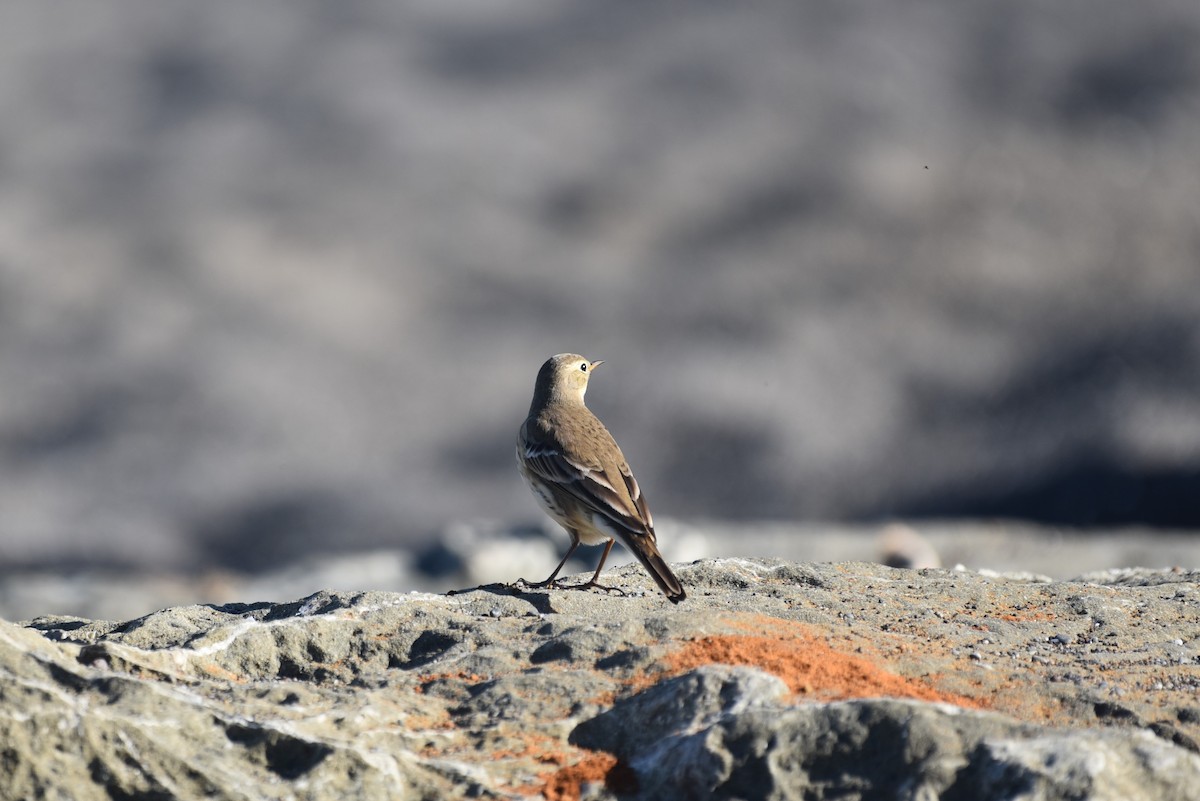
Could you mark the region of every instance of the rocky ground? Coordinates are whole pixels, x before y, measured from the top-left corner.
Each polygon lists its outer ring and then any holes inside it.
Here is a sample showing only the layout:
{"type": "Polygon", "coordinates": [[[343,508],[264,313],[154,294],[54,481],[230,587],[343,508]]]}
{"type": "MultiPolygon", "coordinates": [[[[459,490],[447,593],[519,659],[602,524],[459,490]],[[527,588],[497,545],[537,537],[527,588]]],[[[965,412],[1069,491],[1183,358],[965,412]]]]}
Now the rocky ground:
{"type": "MultiPolygon", "coordinates": [[[[114,569],[97,566],[34,570],[0,564],[0,619],[17,620],[53,614],[127,620],[165,607],[300,598],[323,589],[443,592],[458,588],[549,574],[566,549],[566,534],[546,517],[541,527],[507,525],[496,521],[460,521],[446,525],[427,547],[411,550],[397,548],[346,552],[316,551],[294,561],[281,560],[269,569],[254,572],[196,566],[186,571],[114,569]]],[[[660,544],[670,562],[684,562],[713,557],[762,557],[804,562],[871,561],[906,567],[963,566],[970,569],[1060,579],[1127,566],[1159,568],[1200,566],[1200,533],[1193,531],[1166,532],[1143,528],[1067,530],[1015,522],[974,520],[851,525],[827,523],[732,523],[709,520],[685,521],[656,516],[660,544]]],[[[581,547],[567,569],[582,571],[594,568],[600,549],[581,547]]],[[[610,554],[609,565],[625,564],[632,559],[622,547],[610,554]]]]}
{"type": "Polygon", "coordinates": [[[0,798],[223,798],[643,798],[686,797],[852,799],[1200,799],[1200,573],[1179,570],[1107,572],[1084,580],[1048,581],[959,570],[905,570],[858,562],[810,563],[728,557],[679,566],[690,598],[677,607],[666,602],[634,565],[606,574],[621,593],[529,590],[497,583],[443,595],[324,591],[295,602],[176,607],[124,622],[46,616],[23,624],[0,623],[0,798]]]}

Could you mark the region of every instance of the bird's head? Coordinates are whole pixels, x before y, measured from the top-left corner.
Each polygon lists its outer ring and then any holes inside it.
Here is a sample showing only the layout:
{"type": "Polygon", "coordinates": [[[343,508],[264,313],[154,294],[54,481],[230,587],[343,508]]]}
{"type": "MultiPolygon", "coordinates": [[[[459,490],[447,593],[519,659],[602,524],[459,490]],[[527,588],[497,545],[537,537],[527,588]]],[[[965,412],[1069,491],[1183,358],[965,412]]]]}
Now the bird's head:
{"type": "Polygon", "coordinates": [[[546,361],[540,369],[535,387],[535,400],[539,398],[583,402],[591,372],[601,364],[603,360],[591,361],[577,354],[556,354],[546,361]]]}

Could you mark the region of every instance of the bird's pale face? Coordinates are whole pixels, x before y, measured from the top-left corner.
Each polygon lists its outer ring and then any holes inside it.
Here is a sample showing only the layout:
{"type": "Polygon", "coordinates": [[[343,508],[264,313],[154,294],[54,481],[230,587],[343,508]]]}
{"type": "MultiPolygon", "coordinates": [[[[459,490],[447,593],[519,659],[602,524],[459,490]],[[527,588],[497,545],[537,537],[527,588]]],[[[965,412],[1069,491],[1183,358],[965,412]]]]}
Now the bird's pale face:
{"type": "Polygon", "coordinates": [[[583,357],[576,354],[561,354],[552,358],[555,363],[554,370],[554,385],[560,395],[577,397],[582,403],[592,371],[601,364],[603,360],[590,361],[583,357]]]}

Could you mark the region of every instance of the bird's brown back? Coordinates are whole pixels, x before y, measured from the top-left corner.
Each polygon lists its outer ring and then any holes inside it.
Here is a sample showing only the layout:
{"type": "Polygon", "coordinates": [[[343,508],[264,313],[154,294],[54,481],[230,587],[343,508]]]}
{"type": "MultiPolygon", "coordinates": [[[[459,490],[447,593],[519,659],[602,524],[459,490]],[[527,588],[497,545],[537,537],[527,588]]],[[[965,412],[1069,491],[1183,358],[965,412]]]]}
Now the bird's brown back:
{"type": "Polygon", "coordinates": [[[626,515],[642,524],[648,533],[653,536],[652,523],[643,497],[633,498],[633,488],[637,486],[623,453],[601,421],[583,404],[550,403],[530,419],[535,423],[531,428],[545,436],[551,431],[555,431],[558,444],[567,458],[595,472],[602,474],[614,493],[626,515]]]}

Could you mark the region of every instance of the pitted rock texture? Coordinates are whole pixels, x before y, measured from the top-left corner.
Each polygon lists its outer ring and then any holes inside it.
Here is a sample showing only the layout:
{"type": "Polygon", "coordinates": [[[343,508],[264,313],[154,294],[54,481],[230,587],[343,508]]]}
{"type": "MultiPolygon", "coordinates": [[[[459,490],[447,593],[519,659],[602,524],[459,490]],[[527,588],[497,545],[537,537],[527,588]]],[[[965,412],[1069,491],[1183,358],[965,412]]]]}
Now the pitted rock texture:
{"type": "Polygon", "coordinates": [[[1200,799],[1200,593],[1194,573],[1145,571],[1091,576],[1093,582],[1040,582],[944,570],[908,571],[861,563],[800,564],[771,560],[725,559],[680,566],[690,599],[672,608],[637,568],[621,568],[607,576],[625,595],[491,585],[447,595],[326,592],[292,603],[180,607],[123,623],[56,617],[0,627],[0,799],[219,798],[782,798],[825,799],[1200,799]]]}

